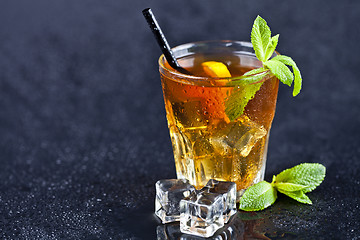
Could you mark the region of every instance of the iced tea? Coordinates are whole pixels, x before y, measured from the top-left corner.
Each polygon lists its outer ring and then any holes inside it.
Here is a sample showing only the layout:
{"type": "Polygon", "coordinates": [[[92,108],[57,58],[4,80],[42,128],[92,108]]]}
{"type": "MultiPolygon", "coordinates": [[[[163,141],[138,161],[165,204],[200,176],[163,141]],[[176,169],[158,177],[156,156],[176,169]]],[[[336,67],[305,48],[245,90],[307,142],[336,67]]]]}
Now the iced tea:
{"type": "Polygon", "coordinates": [[[236,87],[229,83],[235,78],[250,70],[262,66],[252,51],[250,43],[225,41],[204,42],[182,45],[173,49],[180,65],[190,71],[194,76],[181,74],[170,67],[162,55],[159,60],[161,77],[168,123],[173,149],[177,174],[178,178],[186,178],[197,188],[204,186],[210,178],[222,181],[234,181],[237,185],[238,193],[264,178],[269,133],[275,110],[278,88],[278,81],[275,77],[265,81],[253,99],[248,102],[242,115],[234,121],[230,121],[225,111],[225,103],[236,87]],[[231,78],[222,79],[209,77],[201,64],[208,61],[220,62],[226,65],[231,74],[231,78]]]}

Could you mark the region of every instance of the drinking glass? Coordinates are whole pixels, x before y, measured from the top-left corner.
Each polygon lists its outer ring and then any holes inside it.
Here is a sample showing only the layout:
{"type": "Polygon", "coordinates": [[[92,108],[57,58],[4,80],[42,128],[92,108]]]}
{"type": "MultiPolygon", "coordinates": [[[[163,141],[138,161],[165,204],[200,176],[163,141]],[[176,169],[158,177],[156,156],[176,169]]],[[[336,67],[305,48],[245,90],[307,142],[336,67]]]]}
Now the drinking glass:
{"type": "Polygon", "coordinates": [[[229,106],[237,107],[231,99],[236,99],[235,104],[245,102],[247,95],[243,93],[247,88],[243,85],[235,84],[244,73],[255,68],[262,67],[262,63],[257,59],[251,44],[247,42],[221,40],[190,43],[178,46],[172,49],[174,55],[182,67],[190,71],[193,75],[184,74],[172,69],[162,54],[159,59],[159,68],[165,104],[167,120],[171,138],[175,162],[177,177],[187,179],[198,189],[204,186],[210,178],[222,181],[231,181],[236,183],[238,198],[250,186],[263,180],[265,170],[269,137],[270,130],[275,112],[279,80],[275,77],[271,77],[264,81],[254,97],[248,101],[242,114],[234,120],[230,120],[227,110],[229,106]],[[231,74],[231,77],[222,78],[215,76],[209,76],[202,63],[211,61],[220,62],[226,66],[231,74]]]}

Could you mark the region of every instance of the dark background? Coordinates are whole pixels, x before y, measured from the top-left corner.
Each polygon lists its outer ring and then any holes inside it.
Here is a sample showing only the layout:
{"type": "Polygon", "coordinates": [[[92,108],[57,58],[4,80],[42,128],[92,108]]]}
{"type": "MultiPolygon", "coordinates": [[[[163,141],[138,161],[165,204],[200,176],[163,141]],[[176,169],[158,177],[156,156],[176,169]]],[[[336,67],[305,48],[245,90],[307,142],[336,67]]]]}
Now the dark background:
{"type": "Polygon", "coordinates": [[[19,1],[1,0],[0,5],[0,239],[155,239],[158,220],[152,215],[155,194],[154,183],[159,179],[176,177],[167,125],[157,64],[160,51],[141,13],[142,8],[151,7],[172,46],[188,42],[213,39],[249,40],[252,23],[258,14],[267,20],[274,35],[280,33],[278,51],[294,58],[303,74],[303,90],[296,99],[291,96],[292,90],[285,86],[280,87],[276,114],[271,132],[266,178],[269,182],[273,174],[303,162],[318,162],[327,166],[327,176],[322,185],[309,195],[313,202],[312,206],[300,204],[281,196],[272,207],[262,212],[254,223],[256,232],[274,239],[360,239],[360,126],[360,79],[359,42],[360,2],[347,0],[335,1],[292,0],[280,1],[240,0],[218,1],[214,0],[150,1],[89,0],[77,1],[63,0],[19,1]]]}

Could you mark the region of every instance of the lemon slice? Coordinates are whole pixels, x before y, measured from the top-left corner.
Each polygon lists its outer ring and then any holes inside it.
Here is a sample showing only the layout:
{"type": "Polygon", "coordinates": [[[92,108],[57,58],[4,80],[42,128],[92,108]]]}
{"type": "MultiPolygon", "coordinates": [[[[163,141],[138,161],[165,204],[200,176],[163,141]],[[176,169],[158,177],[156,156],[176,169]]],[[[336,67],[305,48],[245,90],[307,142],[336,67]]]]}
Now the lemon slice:
{"type": "Polygon", "coordinates": [[[211,61],[206,61],[208,62],[204,62],[201,64],[205,73],[211,77],[217,77],[224,78],[231,77],[231,75],[226,65],[221,62],[211,61]]]}
{"type": "MultiPolygon", "coordinates": [[[[220,82],[217,88],[207,88],[203,95],[206,99],[206,103],[204,106],[209,115],[210,119],[222,119],[229,124],[230,120],[225,113],[225,106],[224,102],[227,95],[228,89],[223,87],[220,82]]],[[[224,63],[220,62],[212,61],[208,61],[201,64],[205,73],[210,77],[219,78],[225,78],[232,77],[227,67],[224,63]]]]}

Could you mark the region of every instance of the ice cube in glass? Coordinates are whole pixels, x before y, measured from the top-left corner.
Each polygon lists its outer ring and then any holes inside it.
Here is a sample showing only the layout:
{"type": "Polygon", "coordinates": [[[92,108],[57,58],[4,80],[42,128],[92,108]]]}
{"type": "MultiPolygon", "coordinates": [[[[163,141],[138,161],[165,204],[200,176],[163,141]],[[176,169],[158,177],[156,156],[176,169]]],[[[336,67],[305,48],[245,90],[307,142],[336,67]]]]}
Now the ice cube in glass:
{"type": "Polygon", "coordinates": [[[248,156],[252,149],[259,139],[265,136],[267,132],[264,127],[250,120],[247,116],[243,115],[232,125],[230,125],[229,131],[224,140],[231,146],[238,150],[239,154],[244,157],[248,156]]]}
{"type": "Polygon", "coordinates": [[[243,115],[233,123],[224,124],[224,123],[218,125],[218,131],[215,135],[211,136],[210,140],[214,148],[219,152],[229,152],[233,149],[236,149],[238,154],[243,157],[248,156],[251,151],[258,140],[265,136],[267,132],[264,127],[251,120],[247,116],[243,115]]]}
{"type": "Polygon", "coordinates": [[[188,129],[195,128],[199,128],[203,127],[206,128],[207,124],[206,119],[202,116],[201,112],[203,108],[202,107],[201,99],[193,99],[193,101],[174,102],[171,104],[171,108],[178,126],[180,126],[183,128],[188,129]]]}

